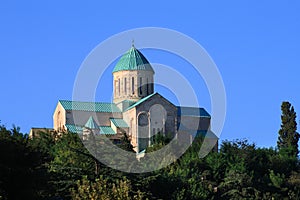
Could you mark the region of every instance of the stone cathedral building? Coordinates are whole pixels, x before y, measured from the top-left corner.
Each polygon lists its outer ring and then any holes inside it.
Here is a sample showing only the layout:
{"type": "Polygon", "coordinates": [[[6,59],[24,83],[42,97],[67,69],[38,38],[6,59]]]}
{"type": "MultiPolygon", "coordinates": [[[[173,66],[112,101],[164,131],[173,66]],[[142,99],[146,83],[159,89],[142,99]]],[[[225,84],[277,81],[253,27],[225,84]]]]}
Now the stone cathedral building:
{"type": "Polygon", "coordinates": [[[53,115],[54,130],[58,132],[70,131],[83,134],[84,137],[90,134],[104,134],[108,136],[113,140],[117,142],[124,133],[128,135],[136,152],[144,150],[147,146],[151,145],[151,139],[156,133],[169,134],[174,137],[179,137],[187,142],[192,142],[193,138],[198,134],[204,135],[209,133],[208,137],[213,141],[219,140],[210,130],[210,123],[211,117],[204,108],[176,106],[163,96],[154,90],[154,77],[155,73],[151,65],[142,53],[132,45],[132,46],[120,59],[113,70],[113,103],[95,102],[83,102],[64,100],[59,100],[53,115]]]}

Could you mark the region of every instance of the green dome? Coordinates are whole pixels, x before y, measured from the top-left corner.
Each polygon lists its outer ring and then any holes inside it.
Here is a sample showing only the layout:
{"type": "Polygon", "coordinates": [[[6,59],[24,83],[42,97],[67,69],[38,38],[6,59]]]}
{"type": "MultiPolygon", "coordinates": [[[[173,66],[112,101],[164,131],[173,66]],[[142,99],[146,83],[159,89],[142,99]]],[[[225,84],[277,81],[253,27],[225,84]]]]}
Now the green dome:
{"type": "Polygon", "coordinates": [[[139,50],[137,50],[133,45],[130,50],[125,53],[120,59],[114,68],[113,73],[119,71],[133,70],[137,70],[152,71],[154,74],[154,71],[149,62],[139,50]]]}

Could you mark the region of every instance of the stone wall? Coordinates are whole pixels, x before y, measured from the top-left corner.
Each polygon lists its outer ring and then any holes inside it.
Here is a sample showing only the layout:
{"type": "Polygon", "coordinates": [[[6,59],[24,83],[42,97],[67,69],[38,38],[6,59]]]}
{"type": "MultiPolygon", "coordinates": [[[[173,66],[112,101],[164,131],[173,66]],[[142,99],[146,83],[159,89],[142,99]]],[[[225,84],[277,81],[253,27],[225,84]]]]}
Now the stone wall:
{"type": "Polygon", "coordinates": [[[53,115],[53,126],[54,130],[59,131],[61,131],[66,130],[64,125],[66,124],[66,112],[65,110],[60,103],[58,103],[53,115]]]}
{"type": "Polygon", "coordinates": [[[124,100],[128,100],[137,101],[144,97],[145,97],[154,92],[154,86],[151,86],[154,80],[153,79],[153,72],[149,71],[119,71],[113,73],[114,79],[113,77],[114,103],[116,103],[120,102],[124,100]],[[142,79],[142,90],[139,89],[140,85],[140,79],[142,79]],[[147,82],[148,80],[149,87],[147,87],[147,82]],[[134,82],[134,84],[132,84],[132,79],[134,82]]]}
{"type": "Polygon", "coordinates": [[[136,151],[137,141],[137,132],[136,127],[137,122],[136,113],[136,109],[134,108],[131,109],[123,113],[123,120],[128,124],[129,128],[129,130],[128,135],[131,140],[131,143],[135,149],[136,151]]]}
{"type": "MultiPolygon", "coordinates": [[[[151,120],[153,120],[161,118],[162,112],[154,112],[156,111],[151,112],[151,108],[155,107],[157,105],[161,105],[166,112],[166,117],[164,120],[164,133],[170,133],[174,134],[176,133],[177,121],[177,108],[171,103],[159,94],[156,94],[148,100],[137,106],[137,113],[144,111],[145,111],[149,112],[149,116],[151,120]]],[[[151,132],[153,132],[153,128],[156,128],[154,124],[155,123],[149,123],[152,124],[152,128],[151,125],[150,128],[151,132]]]]}
{"type": "Polygon", "coordinates": [[[67,111],[67,121],[66,119],[67,124],[85,125],[91,115],[99,126],[109,126],[111,125],[110,118],[122,118],[122,113],[116,113],[96,112],[82,111],[78,111],[75,110],[71,111],[67,111]]]}
{"type": "MultiPolygon", "coordinates": [[[[138,125],[140,124],[138,118],[142,114],[148,117],[147,121],[143,119],[147,124],[142,123],[141,130],[148,129],[148,139],[159,132],[164,133],[170,133],[174,135],[176,134],[177,114],[177,110],[175,106],[164,98],[158,94],[156,94],[146,101],[140,104],[135,107],[136,111],[134,112],[135,116],[129,116],[132,118],[136,119],[136,124],[138,125]]],[[[132,130],[133,136],[137,136],[142,133],[137,133],[138,129],[135,128],[135,130],[132,130]]],[[[138,145],[139,141],[135,138],[134,144],[138,145]]],[[[139,151],[143,149],[137,149],[139,151]]]]}

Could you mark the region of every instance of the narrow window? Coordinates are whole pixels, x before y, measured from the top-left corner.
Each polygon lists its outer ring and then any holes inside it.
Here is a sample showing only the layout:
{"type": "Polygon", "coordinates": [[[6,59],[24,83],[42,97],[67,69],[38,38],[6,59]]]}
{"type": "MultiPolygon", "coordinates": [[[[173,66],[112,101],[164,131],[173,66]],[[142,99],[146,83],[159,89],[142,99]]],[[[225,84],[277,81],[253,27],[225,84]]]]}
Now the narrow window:
{"type": "Polygon", "coordinates": [[[121,88],[120,83],[120,79],[118,79],[118,92],[120,97],[120,86],[121,88]]]}
{"type": "Polygon", "coordinates": [[[127,81],[125,77],[124,79],[124,87],[125,95],[127,95],[127,87],[126,89],[127,81]]]}
{"type": "Polygon", "coordinates": [[[142,77],[140,77],[139,90],[140,95],[142,95],[142,77]]]}
{"type": "Polygon", "coordinates": [[[134,77],[132,77],[131,85],[132,93],[133,95],[134,93],[134,77]]]}
{"type": "Polygon", "coordinates": [[[149,95],[149,86],[148,77],[147,80],[147,86],[146,84],[147,95],[149,95]]]}
{"type": "Polygon", "coordinates": [[[151,85],[151,93],[155,92],[154,91],[154,82],[152,78],[151,85]]]}
{"type": "Polygon", "coordinates": [[[117,88],[116,90],[117,85],[117,81],[115,79],[114,84],[114,95],[116,98],[116,94],[117,88]]]}

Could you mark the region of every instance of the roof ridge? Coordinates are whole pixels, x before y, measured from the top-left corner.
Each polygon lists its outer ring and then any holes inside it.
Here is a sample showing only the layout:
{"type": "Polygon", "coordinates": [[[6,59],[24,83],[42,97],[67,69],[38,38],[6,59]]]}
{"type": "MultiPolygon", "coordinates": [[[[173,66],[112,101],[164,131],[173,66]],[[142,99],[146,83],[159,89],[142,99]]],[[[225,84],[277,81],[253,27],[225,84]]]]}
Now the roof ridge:
{"type": "Polygon", "coordinates": [[[189,107],[181,106],[177,106],[177,112],[178,116],[189,116],[200,117],[198,116],[203,117],[209,117],[209,118],[211,117],[209,113],[207,112],[205,108],[201,107],[189,107]]]}
{"type": "Polygon", "coordinates": [[[123,118],[112,118],[111,116],[110,121],[117,127],[121,127],[125,128],[126,127],[130,127],[128,125],[123,118]]]}
{"type": "Polygon", "coordinates": [[[117,107],[118,106],[114,103],[102,102],[91,102],[77,101],[63,100],[59,100],[59,102],[63,107],[66,110],[80,110],[87,111],[106,112],[116,112],[118,113],[122,111],[117,107]]]}
{"type": "Polygon", "coordinates": [[[188,106],[175,106],[178,108],[195,108],[204,109],[204,107],[188,106]]]}
{"type": "Polygon", "coordinates": [[[79,101],[75,100],[77,101],[69,100],[58,100],[60,103],[62,101],[69,102],[84,103],[95,103],[99,104],[97,103],[102,104],[113,104],[117,105],[115,103],[111,102],[112,103],[108,102],[100,102],[94,101],[96,102],[90,101],[79,101]]]}
{"type": "Polygon", "coordinates": [[[141,99],[132,105],[128,107],[125,111],[129,110],[138,105],[149,98],[155,95],[155,94],[159,94],[160,93],[156,92],[154,93],[153,93],[141,99]]]}

